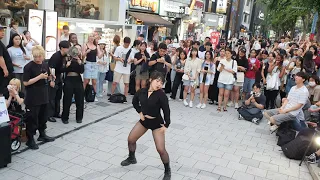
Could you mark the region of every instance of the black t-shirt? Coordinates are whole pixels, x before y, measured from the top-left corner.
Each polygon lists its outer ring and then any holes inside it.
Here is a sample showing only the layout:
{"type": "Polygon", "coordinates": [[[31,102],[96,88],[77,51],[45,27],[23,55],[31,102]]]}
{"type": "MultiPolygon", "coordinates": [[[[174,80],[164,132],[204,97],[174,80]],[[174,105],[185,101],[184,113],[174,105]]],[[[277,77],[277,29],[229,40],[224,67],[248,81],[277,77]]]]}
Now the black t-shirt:
{"type": "Polygon", "coordinates": [[[48,64],[50,68],[54,68],[55,69],[56,83],[58,83],[62,81],[61,76],[63,66],[64,58],[67,56],[62,56],[61,52],[59,51],[58,51],[52,55],[48,62],[48,64]]]}
{"type": "MultiPolygon", "coordinates": [[[[25,112],[22,110],[22,106],[16,101],[17,100],[12,98],[11,102],[8,108],[6,108],[10,111],[16,112],[19,113],[25,112]]],[[[10,96],[8,91],[4,93],[3,96],[4,96],[7,101],[9,97],[10,96]]],[[[24,93],[22,92],[18,92],[20,98],[24,98],[24,93]]]]}
{"type": "Polygon", "coordinates": [[[248,69],[248,61],[246,57],[242,57],[241,59],[241,57],[237,55],[236,59],[238,67],[239,66],[241,66],[247,69],[248,69]]]}
{"type": "MultiPolygon", "coordinates": [[[[7,67],[7,69],[10,75],[13,71],[14,71],[12,61],[10,56],[5,46],[2,42],[1,40],[0,43],[0,57],[1,55],[4,59],[5,63],[7,67]]],[[[4,69],[0,68],[0,78],[3,78],[3,70],[4,69]]]]}
{"type": "MultiPolygon", "coordinates": [[[[25,87],[26,91],[25,105],[28,106],[35,106],[39,105],[46,104],[49,102],[48,93],[48,89],[49,85],[48,80],[42,79],[31,85],[25,87]]],[[[41,74],[47,72],[50,76],[50,72],[48,64],[44,62],[41,64],[37,64],[33,61],[30,61],[24,68],[23,80],[24,82],[28,82],[29,80],[34,78],[41,74]]]]}
{"type": "MultiPolygon", "coordinates": [[[[143,53],[139,52],[135,54],[134,57],[135,59],[140,60],[142,58],[142,54],[143,53]]],[[[146,52],[144,53],[148,61],[149,58],[150,60],[150,56],[148,52],[146,52]]],[[[143,65],[141,64],[145,61],[142,61],[138,64],[136,65],[143,65]]]]}
{"type": "MultiPolygon", "coordinates": [[[[262,105],[265,106],[266,98],[263,94],[259,94],[261,95],[259,97],[255,97],[255,99],[257,103],[262,105]]],[[[257,107],[254,105],[254,104],[250,103],[251,104],[246,107],[251,108],[257,107]]],[[[249,94],[246,96],[246,100],[247,100],[253,95],[249,94]]]]}
{"type": "MultiPolygon", "coordinates": [[[[167,73],[167,66],[163,63],[157,63],[153,65],[150,70],[152,72],[156,71],[161,72],[165,74],[167,73]]],[[[155,54],[154,53],[150,59],[150,61],[155,61],[160,58],[161,58],[161,57],[157,51],[155,54]]],[[[165,61],[171,64],[171,60],[170,56],[166,54],[165,56],[164,54],[165,61]]]]}

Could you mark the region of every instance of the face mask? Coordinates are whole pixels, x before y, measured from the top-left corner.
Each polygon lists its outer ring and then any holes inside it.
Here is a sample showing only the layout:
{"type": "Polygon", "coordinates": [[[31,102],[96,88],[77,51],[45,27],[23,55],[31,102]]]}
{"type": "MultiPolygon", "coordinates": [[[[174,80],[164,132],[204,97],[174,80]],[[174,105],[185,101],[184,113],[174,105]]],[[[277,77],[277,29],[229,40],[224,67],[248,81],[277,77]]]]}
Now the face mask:
{"type": "Polygon", "coordinates": [[[309,86],[313,87],[317,84],[315,82],[309,82],[309,86]]]}

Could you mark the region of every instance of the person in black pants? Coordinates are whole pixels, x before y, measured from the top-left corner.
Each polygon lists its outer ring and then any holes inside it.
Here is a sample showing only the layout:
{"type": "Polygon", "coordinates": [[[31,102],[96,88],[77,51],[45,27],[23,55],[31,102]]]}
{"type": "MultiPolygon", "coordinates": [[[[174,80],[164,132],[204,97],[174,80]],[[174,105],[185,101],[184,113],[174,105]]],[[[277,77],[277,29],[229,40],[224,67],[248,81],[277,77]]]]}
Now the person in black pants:
{"type": "Polygon", "coordinates": [[[184,51],[182,51],[179,55],[179,57],[176,62],[176,63],[173,68],[175,68],[176,74],[173,84],[172,91],[172,95],[171,93],[170,99],[176,99],[176,96],[179,85],[181,86],[179,99],[182,100],[183,100],[183,92],[184,88],[183,84],[182,77],[184,73],[184,68],[187,56],[187,53],[184,51]]]}
{"type": "Polygon", "coordinates": [[[121,166],[127,166],[131,164],[136,164],[137,162],[136,157],[135,159],[136,141],[149,129],[151,129],[155,143],[156,148],[159,154],[164,165],[165,170],[163,180],[171,180],[171,170],[169,164],[169,156],[165,148],[165,130],[169,127],[170,121],[170,110],[167,96],[162,89],[163,84],[165,80],[162,72],[155,72],[151,74],[147,87],[148,88],[143,88],[138,91],[134,96],[132,102],[133,106],[140,115],[140,119],[133,128],[130,133],[128,139],[129,157],[125,160],[121,162],[121,166]],[[161,115],[160,109],[162,109],[164,116],[164,120],[161,115]]]}
{"type": "Polygon", "coordinates": [[[48,86],[55,87],[54,79],[50,72],[48,64],[44,62],[45,52],[42,46],[38,45],[32,48],[32,53],[34,60],[30,62],[24,67],[23,82],[25,86],[26,94],[25,100],[24,102],[26,106],[26,132],[28,139],[26,145],[31,149],[37,149],[39,148],[35,141],[33,136],[36,134],[36,130],[38,130],[40,134],[38,141],[50,142],[55,140],[54,139],[46,135],[45,128],[46,130],[46,124],[48,117],[47,108],[48,102],[49,104],[48,86]]]}
{"type": "Polygon", "coordinates": [[[56,122],[56,118],[61,118],[60,111],[60,101],[62,97],[62,88],[63,84],[62,75],[63,61],[64,63],[66,56],[67,58],[67,53],[70,47],[70,43],[67,41],[60,41],[59,46],[60,50],[53,54],[49,60],[48,64],[50,68],[53,75],[56,76],[55,82],[55,86],[53,87],[49,87],[49,108],[48,106],[49,112],[49,117],[48,121],[52,122],[56,122]]]}
{"type": "Polygon", "coordinates": [[[78,45],[76,45],[70,49],[69,53],[71,57],[71,59],[66,62],[64,66],[63,71],[66,75],[64,83],[63,92],[64,92],[63,101],[63,110],[61,119],[64,124],[68,124],[69,123],[69,119],[70,107],[72,103],[72,98],[74,95],[76,106],[76,122],[78,123],[82,123],[84,108],[84,90],[81,75],[84,71],[84,65],[81,60],[79,56],[81,47],[78,45]],[[76,47],[79,46],[78,48],[76,47]]]}

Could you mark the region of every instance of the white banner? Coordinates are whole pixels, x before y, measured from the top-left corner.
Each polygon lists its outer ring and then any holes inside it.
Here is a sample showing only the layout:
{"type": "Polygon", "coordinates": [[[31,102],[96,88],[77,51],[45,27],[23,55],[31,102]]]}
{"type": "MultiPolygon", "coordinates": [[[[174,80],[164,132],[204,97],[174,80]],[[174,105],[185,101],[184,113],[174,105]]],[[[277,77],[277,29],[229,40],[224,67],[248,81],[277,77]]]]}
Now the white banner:
{"type": "Polygon", "coordinates": [[[227,0],[217,0],[217,4],[216,11],[218,13],[226,13],[227,9],[227,0]]]}
{"type": "Polygon", "coordinates": [[[0,97],[0,124],[6,122],[10,121],[7,108],[6,105],[6,101],[4,97],[0,97]]]}
{"type": "Polygon", "coordinates": [[[58,12],[54,12],[46,11],[46,19],[45,38],[45,45],[46,55],[46,59],[50,59],[53,54],[57,51],[57,13],[58,12]]]}
{"type": "Polygon", "coordinates": [[[44,11],[42,10],[29,9],[28,27],[28,31],[30,32],[32,37],[38,42],[39,42],[39,45],[43,46],[42,42],[43,34],[43,27],[44,11]]]}

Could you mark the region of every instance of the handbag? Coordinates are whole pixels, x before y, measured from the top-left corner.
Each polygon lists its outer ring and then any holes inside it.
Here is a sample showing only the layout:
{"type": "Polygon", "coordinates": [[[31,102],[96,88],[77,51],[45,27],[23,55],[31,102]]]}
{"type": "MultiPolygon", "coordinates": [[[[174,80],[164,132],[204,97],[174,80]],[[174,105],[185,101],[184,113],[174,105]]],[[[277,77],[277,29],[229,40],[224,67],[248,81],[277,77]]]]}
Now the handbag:
{"type": "Polygon", "coordinates": [[[266,88],[268,90],[279,90],[280,82],[279,75],[280,74],[276,72],[274,73],[270,74],[272,75],[268,74],[266,80],[267,83],[266,88]]]}
{"type": "Polygon", "coordinates": [[[243,83],[244,81],[244,76],[245,76],[244,72],[237,72],[236,75],[238,84],[239,83],[243,83]]]}

